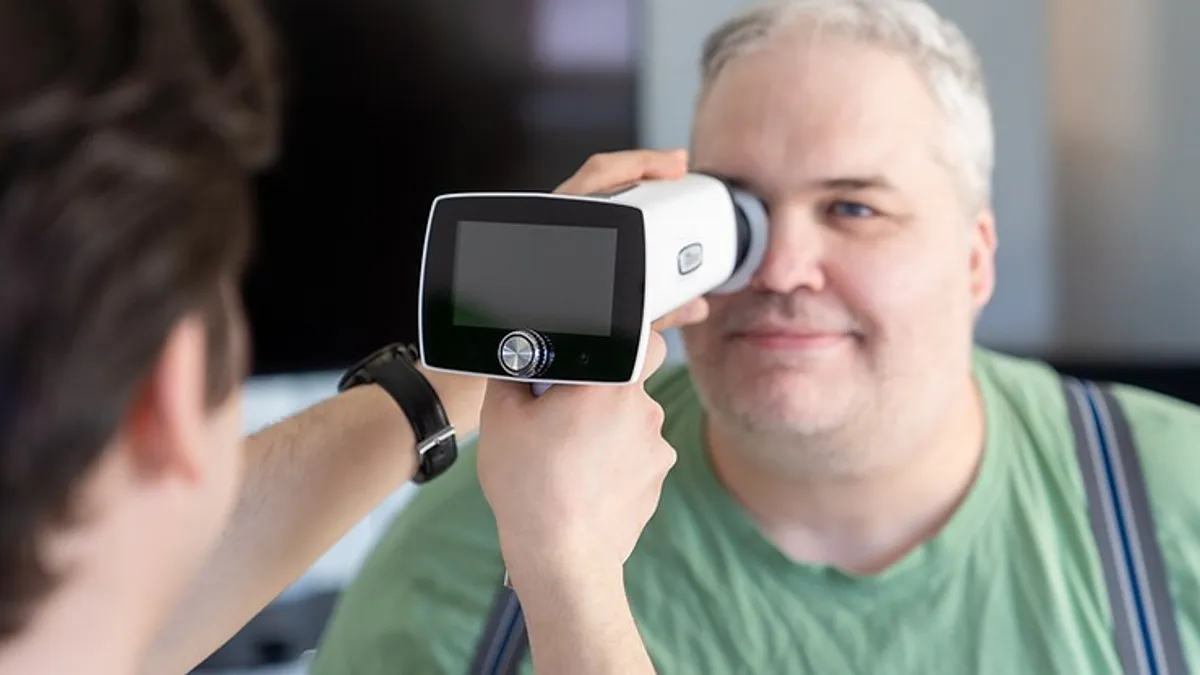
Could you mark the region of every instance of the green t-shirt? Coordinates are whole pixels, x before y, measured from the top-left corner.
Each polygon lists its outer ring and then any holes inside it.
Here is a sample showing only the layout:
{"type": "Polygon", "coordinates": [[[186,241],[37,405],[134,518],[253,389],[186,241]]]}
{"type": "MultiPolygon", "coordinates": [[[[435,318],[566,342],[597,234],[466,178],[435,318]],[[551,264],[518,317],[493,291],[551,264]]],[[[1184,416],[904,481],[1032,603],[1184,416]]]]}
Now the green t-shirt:
{"type": "MultiPolygon", "coordinates": [[[[792,563],[772,545],[715,479],[701,443],[703,412],[684,369],[658,374],[649,386],[666,411],[665,437],[679,450],[679,462],[665,483],[660,506],[627,565],[627,590],[643,637],[660,673],[675,675],[789,674],[1094,674],[1119,672],[1104,576],[1091,531],[1060,380],[1047,365],[978,350],[975,369],[986,403],[987,446],[978,479],[961,507],[939,534],[879,576],[855,577],[824,566],[792,563]]],[[[449,473],[426,487],[397,519],[342,600],[314,663],[313,675],[464,674],[502,572],[494,522],[479,487],[471,454],[449,473]]],[[[1200,409],[1144,390],[1121,386],[1117,391],[1139,445],[1185,652],[1195,670],[1200,664],[1200,409]]]]}

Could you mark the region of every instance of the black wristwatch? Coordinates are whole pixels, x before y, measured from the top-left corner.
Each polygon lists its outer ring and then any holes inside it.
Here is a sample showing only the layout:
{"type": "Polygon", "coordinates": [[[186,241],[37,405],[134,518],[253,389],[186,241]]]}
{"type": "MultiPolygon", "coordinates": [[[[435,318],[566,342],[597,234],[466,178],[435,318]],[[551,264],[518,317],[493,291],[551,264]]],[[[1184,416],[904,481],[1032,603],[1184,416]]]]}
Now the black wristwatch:
{"type": "Polygon", "coordinates": [[[419,357],[416,347],[403,344],[392,344],[380,349],[348,369],[338,382],[338,391],[342,392],[359,385],[377,384],[393,398],[409,420],[416,439],[417,467],[413,482],[424,483],[442,474],[456,461],[458,453],[455,431],[436,392],[428,380],[416,367],[419,357]]]}

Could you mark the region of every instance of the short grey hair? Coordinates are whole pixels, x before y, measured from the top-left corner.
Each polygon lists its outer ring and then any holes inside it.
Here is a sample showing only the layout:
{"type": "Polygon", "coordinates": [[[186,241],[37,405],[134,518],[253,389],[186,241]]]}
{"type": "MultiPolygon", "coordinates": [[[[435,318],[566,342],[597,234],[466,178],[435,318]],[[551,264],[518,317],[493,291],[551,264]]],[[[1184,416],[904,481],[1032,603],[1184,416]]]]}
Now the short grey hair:
{"type": "Polygon", "coordinates": [[[769,43],[787,29],[801,24],[867,45],[895,51],[909,60],[926,82],[948,122],[950,156],[946,158],[961,175],[968,198],[983,207],[990,199],[995,144],[992,117],[980,61],[975,49],[957,26],[941,16],[923,0],[785,0],[755,7],[731,19],[714,30],[705,40],[701,57],[702,96],[725,67],[734,59],[769,43]]]}

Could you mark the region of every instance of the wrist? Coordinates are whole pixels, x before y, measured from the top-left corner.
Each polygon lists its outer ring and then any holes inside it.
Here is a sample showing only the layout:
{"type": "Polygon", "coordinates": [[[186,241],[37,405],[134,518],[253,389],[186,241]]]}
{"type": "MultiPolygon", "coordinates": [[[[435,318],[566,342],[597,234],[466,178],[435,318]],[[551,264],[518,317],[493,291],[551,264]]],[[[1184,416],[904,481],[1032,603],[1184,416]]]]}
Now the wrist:
{"type": "Polygon", "coordinates": [[[467,376],[431,371],[418,365],[417,369],[426,377],[442,402],[450,421],[454,426],[460,438],[470,435],[478,429],[481,409],[486,388],[486,379],[481,377],[467,376]]]}
{"type": "Polygon", "coordinates": [[[518,589],[538,587],[569,589],[576,586],[600,583],[624,586],[624,562],[617,557],[608,555],[601,551],[589,550],[585,548],[551,545],[513,547],[502,545],[502,552],[513,587],[518,589]]]}
{"type": "Polygon", "coordinates": [[[458,457],[457,436],[458,432],[442,397],[429,377],[419,369],[415,346],[399,343],[392,343],[376,350],[349,368],[338,381],[337,390],[343,392],[369,385],[381,388],[390,397],[406,418],[414,440],[415,466],[412,481],[423,483],[438,477],[452,466],[458,457]]]}
{"type": "Polygon", "coordinates": [[[527,610],[534,610],[541,605],[559,614],[594,606],[625,602],[625,579],[622,567],[586,561],[573,564],[547,564],[510,566],[508,571],[511,584],[527,610]]]}
{"type": "Polygon", "coordinates": [[[522,606],[529,636],[534,669],[539,672],[607,673],[653,673],[654,669],[640,636],[628,598],[620,567],[603,566],[598,576],[579,569],[563,570],[566,574],[545,576],[526,582],[521,579],[514,580],[514,587],[522,606]]]}

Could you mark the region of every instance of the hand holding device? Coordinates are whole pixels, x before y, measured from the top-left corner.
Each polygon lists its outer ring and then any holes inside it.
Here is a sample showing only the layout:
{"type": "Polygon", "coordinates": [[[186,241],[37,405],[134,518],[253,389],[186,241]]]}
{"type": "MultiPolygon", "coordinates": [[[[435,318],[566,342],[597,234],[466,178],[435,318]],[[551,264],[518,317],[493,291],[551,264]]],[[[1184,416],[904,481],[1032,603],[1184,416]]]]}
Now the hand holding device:
{"type": "MultiPolygon", "coordinates": [[[[521,604],[509,582],[532,592],[536,609],[540,589],[560,587],[570,593],[604,595],[606,585],[623,594],[622,567],[658,502],[662,481],[674,460],[674,452],[661,437],[662,410],[645,392],[640,382],[665,359],[665,342],[646,324],[656,318],[655,330],[705,319],[708,307],[702,292],[680,294],[662,305],[663,318],[649,314],[645,307],[648,229],[639,207],[604,208],[605,197],[595,195],[651,181],[683,181],[687,176],[687,156],[681,152],[635,151],[594,156],[555,191],[559,195],[592,195],[601,208],[595,211],[586,202],[556,201],[543,195],[530,195],[525,214],[518,213],[523,195],[508,195],[509,216],[534,217],[532,240],[571,233],[616,238],[605,248],[585,248],[593,263],[557,279],[530,279],[529,268],[498,256],[479,268],[485,281],[508,265],[518,283],[516,298],[550,288],[550,297],[533,298],[533,332],[546,329],[536,324],[555,318],[575,323],[566,346],[576,348],[576,372],[558,370],[545,377],[551,359],[543,359],[531,387],[495,379],[488,384],[481,441],[492,445],[480,448],[480,478],[499,525],[502,552],[512,569],[492,606],[469,672],[488,675],[516,672],[526,635],[521,604]],[[576,375],[575,381],[597,381],[601,371],[586,366],[595,363],[610,369],[611,382],[636,381],[628,387],[572,387],[553,392],[536,408],[528,404],[550,386],[547,379],[576,375]],[[567,308],[579,286],[600,290],[600,298],[575,297],[591,315],[573,315],[567,308]],[[608,325],[596,335],[578,334],[579,325],[599,313],[608,325]],[[564,217],[576,215],[574,227],[544,220],[543,207],[561,210],[564,217]],[[532,419],[525,427],[509,427],[512,419],[532,419]],[[594,362],[588,349],[599,349],[600,360],[594,362]],[[574,439],[564,446],[554,439],[574,439]]],[[[504,350],[518,336],[532,341],[545,336],[519,329],[489,335],[483,327],[447,326],[447,304],[470,300],[483,283],[447,283],[430,262],[457,262],[458,224],[439,217],[437,202],[431,215],[422,284],[421,331],[431,328],[445,337],[456,334],[465,346],[477,339],[478,357],[446,352],[426,360],[431,367],[524,379],[514,366],[522,358],[536,363],[541,357],[529,350],[504,350]],[[499,337],[502,343],[494,356],[486,354],[488,341],[499,337]]],[[[491,308],[500,330],[520,319],[521,304],[501,300],[491,308]]],[[[533,271],[563,254],[562,246],[534,248],[533,271]]],[[[562,598],[551,598],[552,611],[562,612],[562,598]]],[[[557,348],[547,340],[539,346],[549,351],[557,348]]],[[[485,212],[494,204],[475,202],[485,212]]],[[[598,606],[594,599],[581,604],[598,606]]]]}
{"type": "MultiPolygon", "coordinates": [[[[518,672],[526,646],[532,646],[535,668],[555,668],[578,657],[561,646],[562,630],[578,635],[604,629],[602,641],[626,671],[653,672],[625,598],[623,566],[659,502],[663,481],[677,458],[674,449],[661,437],[663,411],[639,382],[621,387],[559,387],[537,401],[526,384],[491,379],[485,396],[478,453],[478,472],[484,494],[496,518],[501,551],[506,567],[505,583],[497,595],[468,672],[480,675],[507,675],[518,672]]],[[[659,367],[666,355],[665,343],[657,333],[651,333],[643,377],[659,367]]]]}
{"type": "MultiPolygon", "coordinates": [[[[483,491],[496,517],[502,553],[518,589],[523,581],[589,573],[618,575],[657,506],[663,481],[676,460],[675,450],[662,438],[663,410],[646,392],[640,380],[620,387],[557,387],[537,400],[524,384],[500,380],[489,380],[483,404],[478,449],[478,471],[483,491]]],[[[667,354],[664,339],[655,331],[650,337],[642,379],[658,369],[667,354]]]]}

